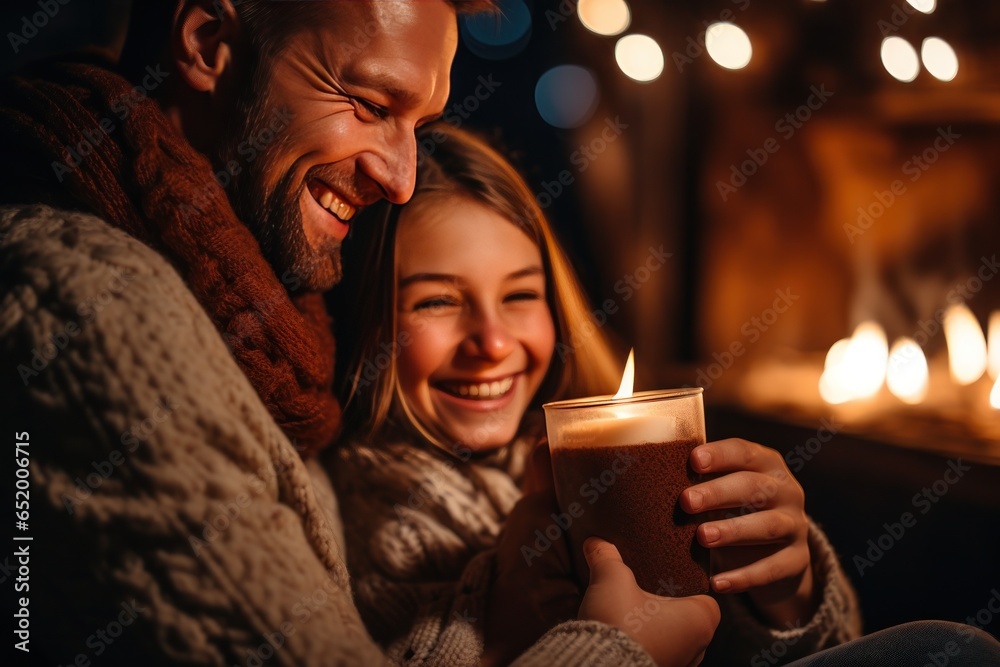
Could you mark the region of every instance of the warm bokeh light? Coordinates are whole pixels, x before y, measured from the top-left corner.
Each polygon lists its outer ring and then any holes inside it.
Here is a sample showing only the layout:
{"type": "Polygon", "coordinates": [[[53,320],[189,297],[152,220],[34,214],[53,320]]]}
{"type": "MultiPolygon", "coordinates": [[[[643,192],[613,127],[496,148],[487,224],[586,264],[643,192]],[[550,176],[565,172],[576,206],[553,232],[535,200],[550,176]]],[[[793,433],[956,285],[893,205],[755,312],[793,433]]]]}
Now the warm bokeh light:
{"type": "Polygon", "coordinates": [[[623,374],[619,389],[613,398],[627,398],[633,396],[634,378],[634,347],[630,351],[623,374]]]}
{"type": "Polygon", "coordinates": [[[709,26],[706,31],[705,40],[707,52],[714,61],[721,66],[728,69],[742,69],[748,65],[752,56],[752,45],[746,32],[734,24],[727,22],[716,22],[709,26]]]}
{"type": "Polygon", "coordinates": [[[851,338],[838,341],[831,348],[827,355],[825,366],[819,385],[821,397],[828,403],[835,404],[857,399],[871,397],[878,393],[885,381],[889,354],[887,339],[883,328],[875,322],[868,321],[858,325],[851,338]]]}
{"type": "Polygon", "coordinates": [[[545,122],[557,128],[568,129],[578,127],[590,119],[597,107],[598,97],[598,89],[596,79],[590,71],[582,67],[574,65],[560,65],[550,69],[539,78],[535,88],[535,103],[539,113],[545,122]]]}
{"type": "Polygon", "coordinates": [[[890,75],[902,82],[911,82],[918,76],[920,64],[916,51],[911,44],[901,37],[891,36],[883,40],[881,48],[881,57],[883,65],[890,75]]]}
{"type": "Polygon", "coordinates": [[[943,39],[935,37],[924,38],[921,49],[921,59],[924,66],[933,77],[946,82],[951,81],[956,77],[959,67],[957,56],[953,48],[943,39]]]}
{"type": "Polygon", "coordinates": [[[649,36],[637,34],[630,34],[618,40],[615,49],[616,60],[621,70],[632,79],[643,82],[652,81],[659,77],[664,68],[664,59],[662,51],[656,41],[649,36]]]}
{"type": "Polygon", "coordinates": [[[598,34],[610,36],[619,34],[629,27],[630,21],[630,10],[628,4],[623,0],[579,0],[577,7],[578,18],[586,28],[598,34]]]}
{"type": "Polygon", "coordinates": [[[991,312],[988,324],[988,356],[987,369],[991,378],[995,379],[1000,378],[1000,310],[991,312]]]}
{"type": "Polygon", "coordinates": [[[907,0],[908,4],[925,14],[931,14],[936,8],[936,0],[907,0]]]}
{"type": "Polygon", "coordinates": [[[929,374],[926,358],[920,346],[911,338],[901,338],[896,341],[890,350],[886,378],[886,384],[890,392],[904,402],[910,404],[917,404],[923,401],[927,394],[929,374]]]}
{"type": "Polygon", "coordinates": [[[996,409],[1000,409],[1000,378],[998,378],[995,383],[991,391],[990,398],[990,406],[996,409]]]}
{"type": "Polygon", "coordinates": [[[495,60],[510,58],[524,49],[530,39],[532,27],[531,12],[523,0],[498,0],[498,13],[481,13],[462,17],[460,23],[463,40],[467,48],[481,58],[495,60]]]}
{"type": "Polygon", "coordinates": [[[982,330],[974,314],[964,304],[950,306],[946,311],[943,324],[945,333],[951,376],[959,385],[968,385],[978,380],[986,372],[987,358],[986,341],[982,330]]]}

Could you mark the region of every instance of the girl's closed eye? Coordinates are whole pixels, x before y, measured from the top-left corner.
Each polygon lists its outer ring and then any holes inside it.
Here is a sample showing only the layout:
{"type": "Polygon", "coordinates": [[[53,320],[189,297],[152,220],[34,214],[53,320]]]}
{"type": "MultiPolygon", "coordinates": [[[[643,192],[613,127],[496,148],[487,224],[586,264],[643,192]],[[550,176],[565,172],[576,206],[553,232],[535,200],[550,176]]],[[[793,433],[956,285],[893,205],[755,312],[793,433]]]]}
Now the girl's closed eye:
{"type": "Polygon", "coordinates": [[[413,307],[414,312],[420,312],[424,314],[435,314],[453,308],[459,308],[461,304],[458,299],[450,296],[443,295],[423,299],[416,302],[413,307]]]}
{"type": "Polygon", "coordinates": [[[519,291],[507,295],[504,299],[504,301],[509,302],[537,301],[543,298],[542,294],[534,290],[525,290],[519,291]]]}

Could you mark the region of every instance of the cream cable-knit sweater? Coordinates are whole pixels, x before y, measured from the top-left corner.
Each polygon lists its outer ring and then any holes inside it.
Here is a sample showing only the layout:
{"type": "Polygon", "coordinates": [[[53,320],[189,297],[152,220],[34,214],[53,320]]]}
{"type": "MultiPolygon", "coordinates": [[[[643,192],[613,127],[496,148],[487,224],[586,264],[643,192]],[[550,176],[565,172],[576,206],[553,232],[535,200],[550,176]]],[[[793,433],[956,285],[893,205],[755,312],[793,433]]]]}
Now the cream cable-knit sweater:
{"type": "MultiPolygon", "coordinates": [[[[342,556],[339,517],[328,479],[317,465],[304,465],[238,367],[204,310],[168,263],[150,248],[92,216],[36,206],[0,207],[0,353],[6,364],[0,397],[10,456],[14,432],[30,433],[30,592],[31,652],[47,664],[93,664],[290,665],[378,665],[392,662],[368,634],[351,599],[349,575],[342,556]]],[[[604,624],[573,621],[553,629],[517,661],[522,667],[561,664],[600,666],[653,664],[648,655],[622,632],[604,624]]],[[[465,664],[480,648],[463,619],[446,620],[447,651],[438,651],[428,664],[465,664]]]]}
{"type": "MultiPolygon", "coordinates": [[[[430,657],[418,664],[431,664],[438,649],[482,642],[482,627],[456,622],[460,619],[483,619],[495,568],[495,549],[504,521],[520,495],[518,488],[530,444],[522,441],[483,460],[460,462],[428,445],[417,445],[400,438],[371,445],[356,442],[333,451],[329,465],[344,519],[347,556],[357,606],[372,635],[396,659],[430,657]]],[[[824,533],[810,522],[809,542],[817,585],[823,592],[820,606],[811,619],[801,619],[798,627],[776,630],[761,624],[747,605],[746,596],[718,596],[724,616],[702,665],[779,664],[846,642],[860,635],[861,623],[856,598],[824,533]]],[[[479,654],[455,652],[454,664],[475,665],[479,654]]]]}

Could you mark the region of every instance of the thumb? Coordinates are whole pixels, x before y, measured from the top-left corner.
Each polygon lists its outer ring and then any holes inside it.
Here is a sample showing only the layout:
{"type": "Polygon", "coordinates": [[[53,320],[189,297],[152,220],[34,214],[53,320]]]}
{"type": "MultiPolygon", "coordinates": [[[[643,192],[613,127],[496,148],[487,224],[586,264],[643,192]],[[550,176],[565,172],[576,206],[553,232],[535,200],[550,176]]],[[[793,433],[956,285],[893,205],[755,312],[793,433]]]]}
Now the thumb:
{"type": "Polygon", "coordinates": [[[619,551],[615,545],[600,538],[594,537],[588,537],[583,544],[583,550],[590,573],[589,584],[593,585],[598,583],[636,585],[632,571],[623,561],[619,551]]]}

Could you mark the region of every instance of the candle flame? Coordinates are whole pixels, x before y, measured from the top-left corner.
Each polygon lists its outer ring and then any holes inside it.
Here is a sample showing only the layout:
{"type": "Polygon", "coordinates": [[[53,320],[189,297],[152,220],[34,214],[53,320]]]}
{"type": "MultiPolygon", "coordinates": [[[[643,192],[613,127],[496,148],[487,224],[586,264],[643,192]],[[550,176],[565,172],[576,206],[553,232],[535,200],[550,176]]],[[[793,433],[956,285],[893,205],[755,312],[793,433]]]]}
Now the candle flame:
{"type": "Polygon", "coordinates": [[[820,394],[825,401],[832,404],[837,404],[856,399],[871,397],[878,393],[885,381],[889,354],[886,334],[880,325],[870,320],[858,325],[850,338],[837,341],[828,352],[823,373],[819,385],[820,394]]]}
{"type": "Polygon", "coordinates": [[[944,326],[951,375],[954,381],[960,385],[970,385],[981,377],[986,370],[987,364],[986,342],[981,328],[974,314],[965,305],[959,304],[950,306],[945,313],[944,326]]]}
{"type": "Polygon", "coordinates": [[[988,350],[988,360],[987,369],[991,377],[995,379],[1000,378],[1000,310],[992,312],[989,319],[988,350]]]}
{"type": "Polygon", "coordinates": [[[928,367],[925,355],[920,347],[913,339],[904,337],[896,341],[890,350],[886,380],[887,387],[892,393],[905,403],[913,405],[922,402],[926,396],[928,388],[928,367]]]}
{"type": "Polygon", "coordinates": [[[614,399],[631,397],[633,393],[634,377],[634,348],[632,348],[627,360],[618,392],[614,395],[614,399]]]}

